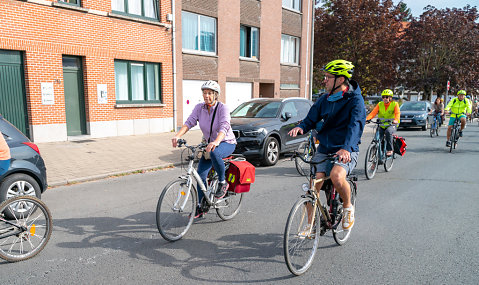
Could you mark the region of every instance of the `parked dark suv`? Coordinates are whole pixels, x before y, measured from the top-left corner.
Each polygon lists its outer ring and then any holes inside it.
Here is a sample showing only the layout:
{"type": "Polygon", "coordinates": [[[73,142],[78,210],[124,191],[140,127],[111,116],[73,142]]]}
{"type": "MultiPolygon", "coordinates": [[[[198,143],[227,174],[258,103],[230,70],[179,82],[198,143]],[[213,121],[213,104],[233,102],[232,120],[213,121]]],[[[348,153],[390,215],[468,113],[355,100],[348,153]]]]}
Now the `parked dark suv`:
{"type": "Polygon", "coordinates": [[[264,165],[273,165],[277,163],[280,154],[297,149],[300,143],[306,139],[307,134],[301,135],[294,138],[289,136],[287,133],[298,124],[301,120],[305,118],[313,102],[303,98],[286,98],[282,99],[270,98],[260,98],[246,102],[237,107],[231,114],[231,123],[237,142],[235,153],[242,154],[249,160],[258,160],[264,165]]]}
{"type": "Polygon", "coordinates": [[[40,198],[42,194],[47,188],[46,168],[37,146],[33,143],[21,132],[0,115],[0,130],[10,148],[11,156],[11,165],[7,172],[0,177],[0,201],[20,195],[30,195],[40,198]]]}

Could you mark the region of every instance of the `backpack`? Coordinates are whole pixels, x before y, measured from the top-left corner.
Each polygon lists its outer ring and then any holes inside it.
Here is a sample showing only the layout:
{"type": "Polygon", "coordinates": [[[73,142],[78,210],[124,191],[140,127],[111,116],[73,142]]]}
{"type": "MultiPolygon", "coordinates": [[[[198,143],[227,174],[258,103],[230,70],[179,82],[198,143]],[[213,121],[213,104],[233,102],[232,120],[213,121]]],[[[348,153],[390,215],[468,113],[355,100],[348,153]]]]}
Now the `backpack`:
{"type": "Polygon", "coordinates": [[[396,135],[393,135],[393,141],[394,153],[404,156],[407,146],[405,139],[396,135]]]}
{"type": "Polygon", "coordinates": [[[228,191],[238,193],[242,193],[249,192],[251,184],[255,182],[255,168],[252,164],[247,161],[230,161],[229,167],[226,173],[226,178],[229,186],[228,191]]]}

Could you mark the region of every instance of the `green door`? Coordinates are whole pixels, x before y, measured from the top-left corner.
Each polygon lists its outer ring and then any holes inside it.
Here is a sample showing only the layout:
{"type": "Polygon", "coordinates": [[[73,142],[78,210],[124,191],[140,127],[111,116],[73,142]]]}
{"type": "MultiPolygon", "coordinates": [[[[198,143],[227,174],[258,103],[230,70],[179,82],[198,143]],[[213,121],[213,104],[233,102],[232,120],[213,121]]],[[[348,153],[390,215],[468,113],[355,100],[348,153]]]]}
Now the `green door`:
{"type": "Polygon", "coordinates": [[[29,132],[28,115],[26,103],[26,96],[24,84],[24,77],[22,53],[18,51],[0,50],[0,114],[19,129],[24,134],[29,137],[29,132]]]}
{"type": "Polygon", "coordinates": [[[67,136],[74,136],[86,134],[86,129],[85,108],[83,86],[83,80],[81,64],[81,58],[77,57],[65,56],[63,58],[63,76],[64,84],[65,106],[67,130],[67,136]]]}

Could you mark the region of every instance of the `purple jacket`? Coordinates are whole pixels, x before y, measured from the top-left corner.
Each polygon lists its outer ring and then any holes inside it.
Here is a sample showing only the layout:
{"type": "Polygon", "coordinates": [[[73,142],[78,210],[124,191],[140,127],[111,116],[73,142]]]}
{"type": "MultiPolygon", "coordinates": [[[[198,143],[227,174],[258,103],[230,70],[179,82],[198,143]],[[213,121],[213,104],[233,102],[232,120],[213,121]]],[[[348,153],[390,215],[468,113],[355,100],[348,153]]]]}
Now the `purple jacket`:
{"type": "Polygon", "coordinates": [[[232,144],[236,144],[236,140],[234,135],[230,124],[230,120],[231,120],[229,111],[226,105],[219,102],[214,106],[212,107],[209,113],[207,107],[205,103],[201,103],[197,104],[188,118],[184,124],[190,129],[194,127],[199,122],[200,129],[202,130],[203,136],[206,140],[210,139],[210,142],[214,141],[217,137],[220,131],[224,133],[225,137],[222,142],[226,142],[232,144]],[[212,129],[211,137],[210,132],[211,122],[215,108],[219,108],[217,109],[212,129]]]}

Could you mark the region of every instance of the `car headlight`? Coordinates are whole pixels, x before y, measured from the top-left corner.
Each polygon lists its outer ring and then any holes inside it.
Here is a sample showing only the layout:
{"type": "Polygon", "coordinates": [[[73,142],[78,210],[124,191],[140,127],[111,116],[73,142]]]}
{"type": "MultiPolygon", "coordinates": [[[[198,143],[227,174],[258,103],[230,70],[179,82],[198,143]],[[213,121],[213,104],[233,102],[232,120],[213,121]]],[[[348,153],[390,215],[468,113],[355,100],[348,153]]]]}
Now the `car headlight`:
{"type": "Polygon", "coordinates": [[[261,129],[255,130],[242,131],[242,133],[245,135],[243,136],[251,137],[255,137],[266,133],[266,130],[263,128],[259,128],[261,129]]]}
{"type": "Polygon", "coordinates": [[[423,114],[414,116],[419,119],[425,119],[427,117],[427,113],[423,114]]]}

